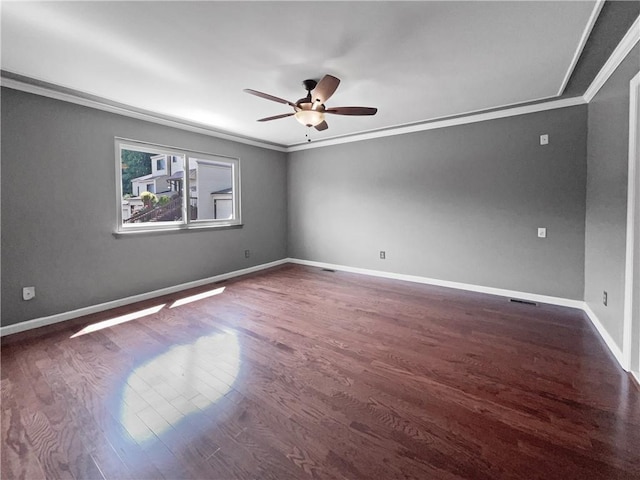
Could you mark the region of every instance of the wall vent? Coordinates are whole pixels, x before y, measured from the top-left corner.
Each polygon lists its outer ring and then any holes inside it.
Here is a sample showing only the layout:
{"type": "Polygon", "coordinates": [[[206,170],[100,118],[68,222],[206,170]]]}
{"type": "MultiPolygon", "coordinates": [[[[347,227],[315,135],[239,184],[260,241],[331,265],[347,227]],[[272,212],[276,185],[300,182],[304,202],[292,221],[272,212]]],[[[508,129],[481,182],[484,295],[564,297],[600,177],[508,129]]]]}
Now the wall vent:
{"type": "Polygon", "coordinates": [[[513,298],[509,299],[510,302],[528,305],[534,306],[538,306],[536,302],[519,299],[516,299],[513,298]]]}

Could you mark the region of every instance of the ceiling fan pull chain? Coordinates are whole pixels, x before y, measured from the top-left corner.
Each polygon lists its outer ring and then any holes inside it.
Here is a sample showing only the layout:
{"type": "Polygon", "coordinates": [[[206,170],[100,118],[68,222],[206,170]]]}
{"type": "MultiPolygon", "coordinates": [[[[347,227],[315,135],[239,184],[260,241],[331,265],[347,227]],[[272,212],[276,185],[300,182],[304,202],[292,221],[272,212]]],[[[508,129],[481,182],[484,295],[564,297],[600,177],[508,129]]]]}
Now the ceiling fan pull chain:
{"type": "Polygon", "coordinates": [[[307,127],[307,130],[305,135],[307,139],[307,142],[311,143],[311,134],[310,136],[311,131],[311,127],[307,127]]]}

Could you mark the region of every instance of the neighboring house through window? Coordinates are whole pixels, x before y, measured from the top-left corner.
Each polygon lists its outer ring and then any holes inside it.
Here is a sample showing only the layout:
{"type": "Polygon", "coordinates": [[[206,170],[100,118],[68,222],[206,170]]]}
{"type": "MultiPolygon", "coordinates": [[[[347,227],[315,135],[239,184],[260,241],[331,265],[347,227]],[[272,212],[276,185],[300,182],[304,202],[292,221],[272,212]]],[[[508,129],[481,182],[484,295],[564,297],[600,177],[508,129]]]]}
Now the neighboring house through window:
{"type": "Polygon", "coordinates": [[[238,225],[242,222],[240,218],[239,177],[239,159],[128,140],[116,139],[116,147],[118,187],[118,223],[120,232],[152,229],[156,230],[197,227],[238,225]]]}

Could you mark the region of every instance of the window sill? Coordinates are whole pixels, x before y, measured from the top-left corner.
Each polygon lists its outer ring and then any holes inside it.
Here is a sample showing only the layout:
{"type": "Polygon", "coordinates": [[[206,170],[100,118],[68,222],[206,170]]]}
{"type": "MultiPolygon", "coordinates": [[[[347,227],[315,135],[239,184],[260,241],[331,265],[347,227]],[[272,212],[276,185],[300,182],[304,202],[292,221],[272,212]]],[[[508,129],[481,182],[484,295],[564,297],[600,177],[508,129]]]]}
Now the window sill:
{"type": "Polygon", "coordinates": [[[170,234],[209,231],[217,230],[238,229],[243,228],[243,224],[228,224],[224,225],[216,225],[190,226],[186,227],[184,226],[149,229],[134,229],[122,231],[116,231],[111,234],[116,238],[122,238],[136,236],[153,236],[170,234]]]}

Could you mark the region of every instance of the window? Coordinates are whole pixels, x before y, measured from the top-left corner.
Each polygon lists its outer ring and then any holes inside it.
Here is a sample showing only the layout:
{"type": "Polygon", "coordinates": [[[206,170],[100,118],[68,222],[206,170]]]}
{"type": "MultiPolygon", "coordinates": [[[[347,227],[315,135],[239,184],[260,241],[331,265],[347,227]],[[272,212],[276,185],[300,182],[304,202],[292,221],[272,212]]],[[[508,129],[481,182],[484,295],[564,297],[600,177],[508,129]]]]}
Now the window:
{"type": "Polygon", "coordinates": [[[171,230],[221,226],[240,225],[240,184],[239,159],[122,139],[116,139],[116,167],[118,207],[118,232],[127,232],[158,230],[171,230]]]}

